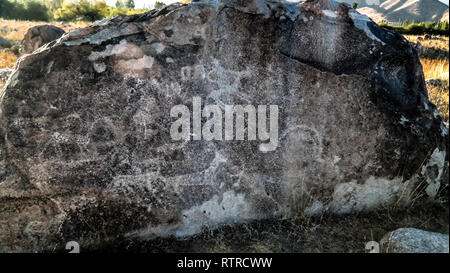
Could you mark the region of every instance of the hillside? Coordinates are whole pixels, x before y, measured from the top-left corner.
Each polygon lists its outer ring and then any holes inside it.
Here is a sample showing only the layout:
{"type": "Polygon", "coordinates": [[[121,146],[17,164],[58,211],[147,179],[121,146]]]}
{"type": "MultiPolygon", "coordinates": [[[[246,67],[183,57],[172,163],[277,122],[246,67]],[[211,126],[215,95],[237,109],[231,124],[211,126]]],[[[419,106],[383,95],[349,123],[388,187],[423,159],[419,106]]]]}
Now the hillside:
{"type": "Polygon", "coordinates": [[[448,6],[437,0],[380,0],[381,5],[367,5],[367,0],[343,0],[339,2],[345,2],[350,4],[354,2],[358,2],[358,12],[365,14],[377,22],[381,21],[398,22],[407,20],[412,21],[418,21],[422,22],[448,20],[448,6]]]}

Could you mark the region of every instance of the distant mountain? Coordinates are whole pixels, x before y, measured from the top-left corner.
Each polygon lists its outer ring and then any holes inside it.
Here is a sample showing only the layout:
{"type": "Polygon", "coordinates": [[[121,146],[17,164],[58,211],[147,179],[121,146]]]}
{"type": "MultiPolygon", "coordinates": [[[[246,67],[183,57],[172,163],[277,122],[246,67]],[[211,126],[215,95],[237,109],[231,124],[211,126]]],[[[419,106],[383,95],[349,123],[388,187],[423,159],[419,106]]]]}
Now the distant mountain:
{"type": "Polygon", "coordinates": [[[368,5],[371,3],[376,3],[376,0],[338,0],[339,2],[343,2],[351,4],[354,2],[358,3],[358,12],[359,12],[368,16],[377,22],[381,21],[396,22],[401,22],[406,20],[411,21],[421,21],[419,22],[448,20],[449,16],[449,7],[438,0],[379,0],[380,5],[368,5]]]}
{"type": "MultiPolygon", "coordinates": [[[[370,3],[376,3],[376,0],[374,1],[368,0],[370,1],[364,0],[335,0],[338,2],[342,2],[350,4],[350,5],[356,2],[358,4],[358,8],[367,7],[365,6],[370,6],[370,3]]],[[[379,0],[379,4],[385,1],[387,0],[379,0]]]]}

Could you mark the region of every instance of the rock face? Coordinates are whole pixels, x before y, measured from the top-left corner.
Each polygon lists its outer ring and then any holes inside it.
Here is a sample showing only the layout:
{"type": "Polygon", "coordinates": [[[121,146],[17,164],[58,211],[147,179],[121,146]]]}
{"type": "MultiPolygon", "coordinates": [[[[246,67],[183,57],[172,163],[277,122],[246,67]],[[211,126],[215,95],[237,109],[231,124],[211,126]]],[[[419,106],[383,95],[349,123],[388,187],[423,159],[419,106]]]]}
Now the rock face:
{"type": "MultiPolygon", "coordinates": [[[[148,238],[171,235],[186,236],[223,224],[265,218],[292,216],[300,213],[317,214],[325,212],[344,213],[371,210],[390,203],[405,204],[424,193],[429,199],[438,199],[444,170],[448,164],[446,140],[448,133],[436,108],[428,99],[421,65],[414,47],[401,36],[381,28],[346,5],[327,0],[319,0],[291,3],[260,0],[248,1],[205,1],[183,5],[172,5],[140,15],[116,17],[73,32],[21,59],[2,93],[0,107],[0,245],[4,251],[45,251],[64,248],[65,242],[75,240],[83,247],[98,247],[104,242],[126,236],[148,238]],[[216,105],[220,111],[228,105],[278,106],[258,117],[278,112],[278,133],[274,147],[254,140],[223,140],[197,140],[201,134],[188,132],[188,140],[174,140],[170,130],[179,117],[170,113],[177,104],[192,112],[199,100],[205,105],[216,105]]],[[[199,122],[198,113],[185,120],[206,126],[209,115],[199,122]]],[[[257,132],[264,132],[261,123],[257,132]]]]}
{"type": "Polygon", "coordinates": [[[25,35],[21,45],[22,49],[22,53],[28,54],[32,52],[40,47],[45,44],[53,41],[61,37],[65,32],[65,31],[55,26],[51,25],[41,25],[39,26],[35,26],[30,28],[25,35]]]}
{"type": "Polygon", "coordinates": [[[0,69],[0,80],[5,81],[6,81],[6,80],[12,72],[14,70],[10,68],[2,68],[4,69],[0,69]]]}
{"type": "Polygon", "coordinates": [[[438,233],[425,231],[413,228],[401,228],[385,235],[381,241],[381,246],[384,251],[390,253],[449,253],[449,235],[438,233]]]}

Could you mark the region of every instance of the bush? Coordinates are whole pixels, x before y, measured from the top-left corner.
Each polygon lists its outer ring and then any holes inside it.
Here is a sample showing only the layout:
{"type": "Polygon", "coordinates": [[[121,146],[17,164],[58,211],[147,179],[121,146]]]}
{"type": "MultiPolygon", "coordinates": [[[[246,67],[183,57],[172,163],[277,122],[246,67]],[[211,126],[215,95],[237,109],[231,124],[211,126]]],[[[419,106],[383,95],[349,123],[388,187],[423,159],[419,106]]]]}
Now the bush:
{"type": "Polygon", "coordinates": [[[156,1],[154,5],[154,6],[155,9],[159,9],[165,6],[165,3],[157,1],[156,1]]]}
{"type": "MultiPolygon", "coordinates": [[[[123,0],[124,4],[117,7],[113,7],[107,6],[106,2],[102,0],[55,0],[51,1],[37,0],[0,0],[0,17],[7,19],[39,21],[61,20],[64,21],[75,21],[79,20],[88,21],[94,21],[119,15],[129,15],[146,12],[146,9],[139,9],[131,8],[135,5],[133,0],[123,0]]],[[[122,1],[117,2],[122,3],[122,1]]]]}
{"type": "Polygon", "coordinates": [[[7,19],[27,20],[38,21],[49,21],[51,18],[49,7],[46,3],[40,0],[26,0],[18,1],[0,0],[0,17],[7,19]]]}
{"type": "Polygon", "coordinates": [[[76,2],[63,2],[61,8],[57,9],[54,14],[54,18],[57,20],[70,21],[80,20],[87,21],[94,21],[99,20],[104,18],[105,11],[107,7],[106,2],[102,1],[96,1],[91,4],[91,3],[86,0],[79,0],[76,2]]]}
{"type": "Polygon", "coordinates": [[[443,22],[424,22],[418,23],[416,22],[410,23],[406,21],[402,23],[402,26],[393,26],[386,22],[379,23],[379,26],[392,30],[401,34],[410,35],[425,35],[423,34],[440,35],[449,36],[449,21],[443,22]]]}
{"type": "Polygon", "coordinates": [[[7,0],[0,0],[0,17],[4,18],[8,18],[7,16],[10,12],[12,8],[12,4],[7,0]]]}

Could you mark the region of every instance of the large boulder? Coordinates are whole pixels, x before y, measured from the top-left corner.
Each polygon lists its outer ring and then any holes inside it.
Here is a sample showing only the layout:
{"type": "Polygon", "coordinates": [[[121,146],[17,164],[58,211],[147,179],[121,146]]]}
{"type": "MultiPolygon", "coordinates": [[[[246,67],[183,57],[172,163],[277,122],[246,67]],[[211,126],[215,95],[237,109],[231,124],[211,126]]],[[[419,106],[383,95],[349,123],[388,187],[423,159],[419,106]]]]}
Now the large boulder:
{"type": "Polygon", "coordinates": [[[28,29],[21,44],[21,49],[22,53],[27,54],[31,53],[37,49],[45,44],[53,41],[61,37],[65,32],[64,30],[55,26],[51,25],[38,25],[40,26],[35,26],[28,29]]]}
{"type": "Polygon", "coordinates": [[[412,228],[400,228],[385,235],[380,242],[384,252],[391,253],[449,253],[449,235],[412,228]]]}
{"type": "Polygon", "coordinates": [[[1,96],[0,114],[0,245],[4,251],[45,251],[64,248],[65,242],[75,240],[82,247],[99,247],[106,242],[127,236],[137,236],[143,239],[170,235],[185,236],[232,222],[244,222],[258,219],[294,216],[298,214],[347,213],[373,210],[393,203],[399,205],[439,198],[444,170],[448,165],[447,140],[448,132],[437,109],[428,99],[421,65],[414,47],[401,36],[379,27],[369,19],[345,5],[329,0],[312,0],[296,3],[261,0],[246,1],[204,0],[185,5],[176,4],[138,15],[116,17],[70,33],[24,57],[19,61],[1,96]],[[220,127],[227,105],[249,105],[247,119],[238,126],[249,126],[251,134],[258,131],[258,139],[235,140],[231,124],[232,140],[222,137],[231,131],[220,127]],[[270,111],[258,113],[258,128],[254,128],[252,106],[270,111]],[[198,108],[206,105],[215,115],[202,118],[198,108]],[[266,126],[270,134],[262,134],[266,126]],[[264,124],[266,116],[273,117],[264,124]],[[214,125],[214,135],[209,128],[214,125]]]}

